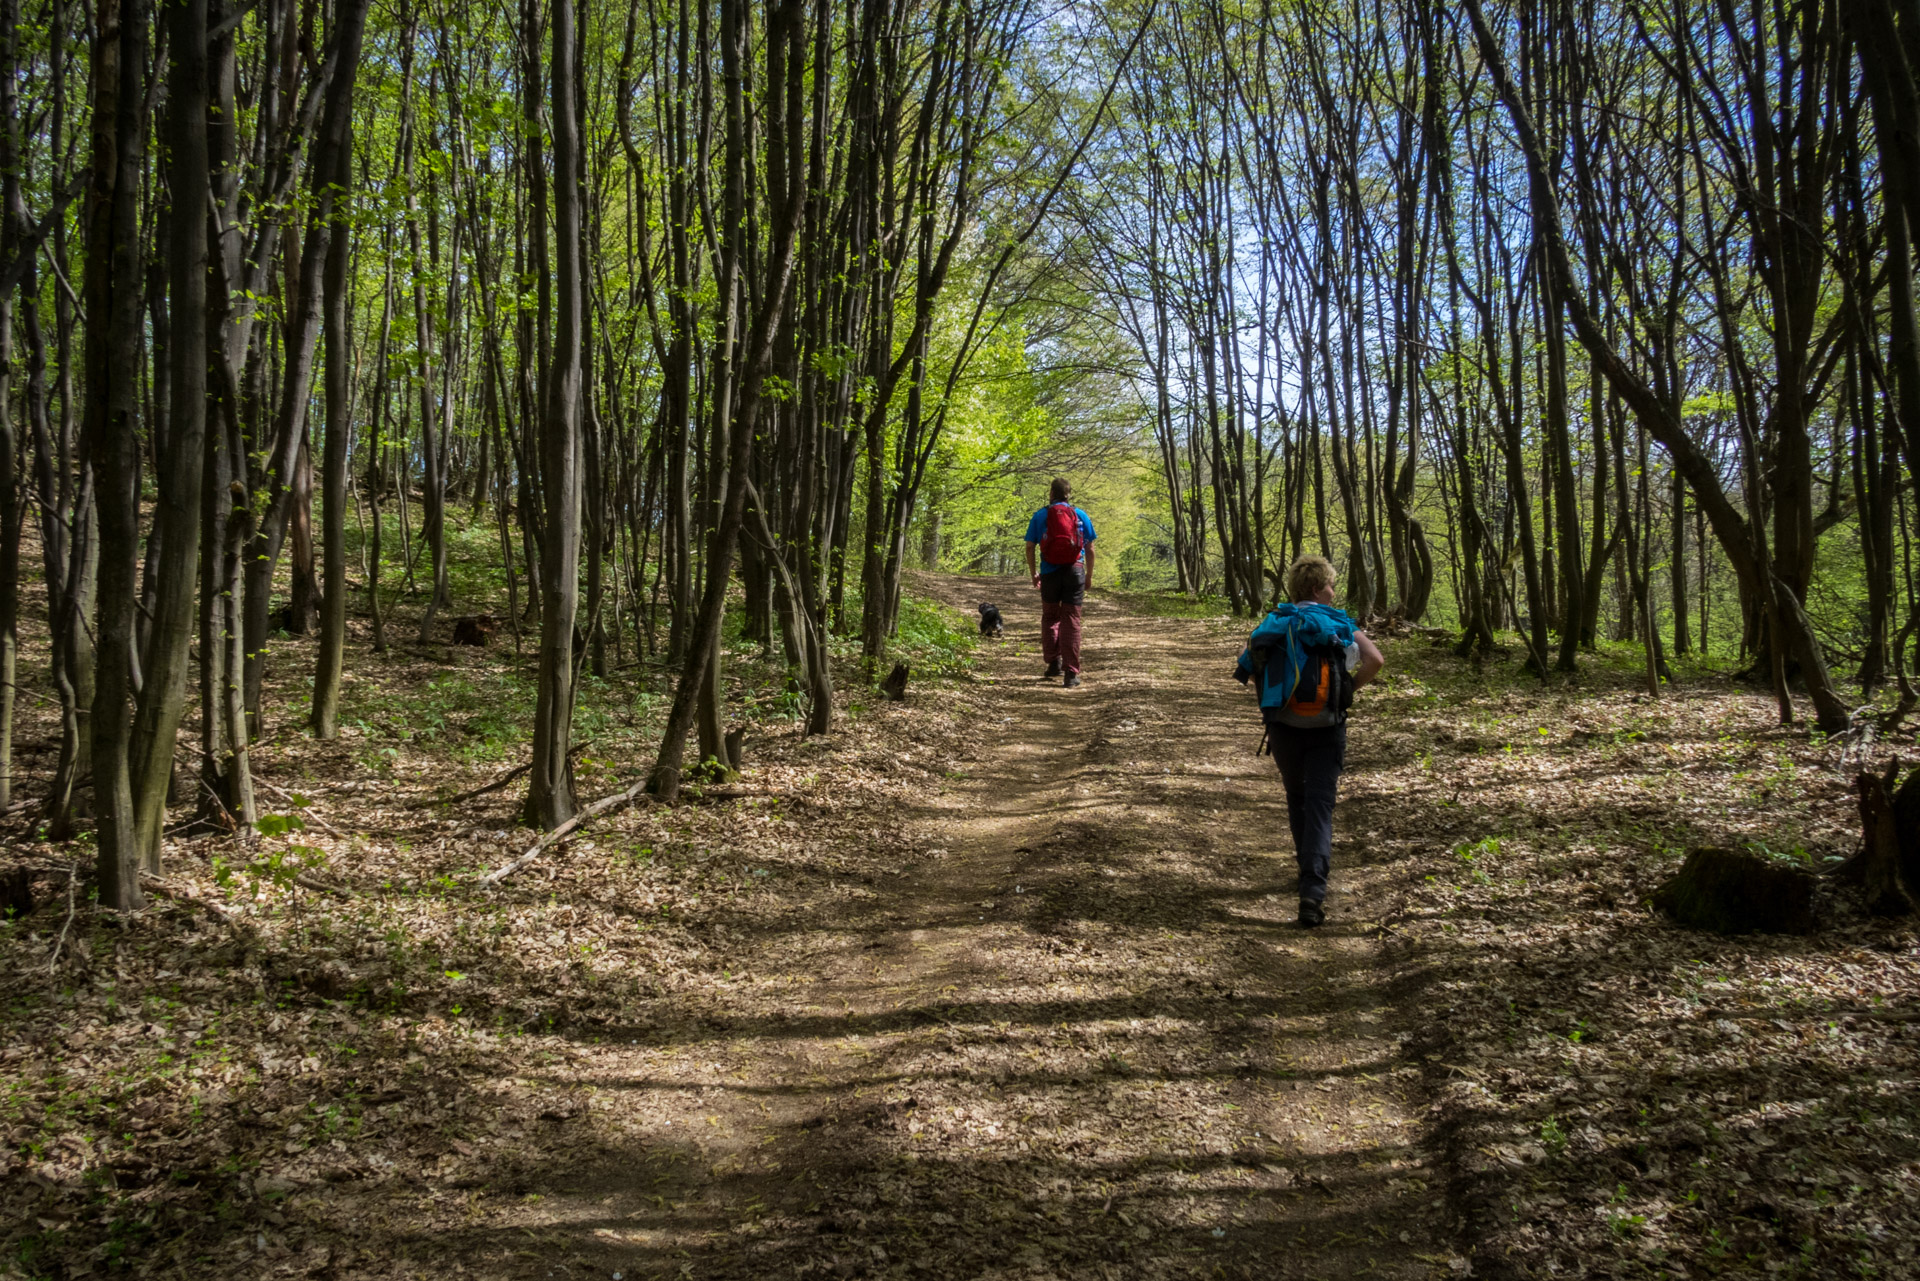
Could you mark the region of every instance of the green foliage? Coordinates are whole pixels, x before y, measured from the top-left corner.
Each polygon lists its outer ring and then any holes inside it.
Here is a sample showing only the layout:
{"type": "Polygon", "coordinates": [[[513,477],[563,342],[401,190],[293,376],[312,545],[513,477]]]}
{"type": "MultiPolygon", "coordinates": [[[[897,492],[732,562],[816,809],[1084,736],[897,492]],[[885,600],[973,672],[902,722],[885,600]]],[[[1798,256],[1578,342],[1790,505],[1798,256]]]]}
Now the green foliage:
{"type": "MultiPolygon", "coordinates": [[[[269,887],[282,893],[290,892],[300,878],[327,866],[327,855],[320,848],[288,839],[285,844],[273,844],[236,864],[216,854],[213,860],[214,881],[223,888],[230,886],[238,876],[246,876],[254,893],[269,887]]],[[[297,812],[286,814],[262,814],[254,822],[255,833],[265,841],[277,841],[306,830],[306,821],[297,812]]],[[[292,800],[297,809],[308,805],[306,799],[296,794],[292,800]]]]}
{"type": "Polygon", "coordinates": [[[977,623],[962,612],[928,599],[903,595],[900,608],[897,633],[889,642],[888,653],[910,664],[916,679],[958,676],[971,668],[978,641],[977,623]]]}
{"type": "MultiPolygon", "coordinates": [[[[498,761],[521,750],[528,737],[536,691],[531,670],[515,666],[451,669],[422,683],[383,679],[377,667],[346,683],[342,704],[342,722],[364,741],[359,753],[364,767],[385,771],[398,763],[404,743],[445,751],[462,764],[498,761]]],[[[595,688],[582,688],[581,717],[590,724],[595,718],[595,688]]]]}
{"type": "MultiPolygon", "coordinates": [[[[1799,842],[1784,844],[1777,848],[1758,838],[1748,838],[1738,843],[1741,847],[1751,852],[1782,863],[1812,871],[1820,870],[1822,861],[1799,842]]],[[[1829,861],[1844,861],[1838,856],[1830,856],[1829,861]]]]}
{"type": "MultiPolygon", "coordinates": [[[[1031,342],[1035,323],[1059,330],[1059,311],[1051,302],[1013,302],[1001,323],[981,342],[949,399],[928,406],[945,410],[944,425],[930,459],[909,549],[923,553],[929,522],[938,512],[940,548],[931,563],[943,569],[1002,574],[1024,569],[1023,537],[1032,512],[1046,502],[1048,482],[1058,473],[1074,484],[1074,501],[1094,518],[1100,554],[1110,568],[1096,573],[1111,583],[1141,524],[1140,481],[1148,469],[1134,442],[1140,424],[1137,398],[1119,386],[1091,376],[1071,358],[1078,343],[1102,338],[1097,325],[1074,328],[1056,343],[1043,346],[1031,342]]],[[[934,328],[928,389],[943,386],[943,366],[955,356],[972,316],[974,296],[968,286],[982,265],[965,262],[944,297],[934,328]]]]}
{"type": "Polygon", "coordinates": [[[1569,1142],[1569,1136],[1555,1117],[1548,1117],[1541,1124],[1539,1134],[1542,1145],[1549,1155],[1557,1157],[1563,1154],[1569,1142]]]}
{"type": "Polygon", "coordinates": [[[1486,885],[1492,882],[1485,864],[1499,854],[1502,842],[1498,836],[1488,836],[1472,842],[1462,841],[1453,846],[1452,853],[1468,870],[1470,879],[1479,884],[1486,885]]]}

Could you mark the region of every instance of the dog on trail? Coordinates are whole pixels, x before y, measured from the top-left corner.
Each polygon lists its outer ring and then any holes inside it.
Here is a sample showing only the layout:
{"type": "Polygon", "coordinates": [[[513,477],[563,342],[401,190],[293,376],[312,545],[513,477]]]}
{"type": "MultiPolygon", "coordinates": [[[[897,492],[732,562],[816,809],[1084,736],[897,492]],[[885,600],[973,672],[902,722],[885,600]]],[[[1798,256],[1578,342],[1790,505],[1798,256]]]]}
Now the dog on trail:
{"type": "Polygon", "coordinates": [[[979,603],[978,608],[980,615],[979,632],[982,637],[1000,637],[1003,633],[1004,626],[1002,617],[997,607],[990,603],[979,603]]]}

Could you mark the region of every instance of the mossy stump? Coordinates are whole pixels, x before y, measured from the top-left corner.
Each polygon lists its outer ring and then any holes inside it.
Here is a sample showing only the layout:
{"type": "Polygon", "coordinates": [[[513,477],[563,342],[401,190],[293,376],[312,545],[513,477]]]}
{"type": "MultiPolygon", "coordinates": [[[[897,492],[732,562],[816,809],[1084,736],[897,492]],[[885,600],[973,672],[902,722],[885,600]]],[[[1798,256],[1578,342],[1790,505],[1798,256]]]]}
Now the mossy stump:
{"type": "Polygon", "coordinates": [[[1803,934],[1813,932],[1817,923],[1811,906],[1815,879],[1810,873],[1764,856],[1745,851],[1709,847],[1690,850],[1679,872],[1655,892],[1651,903],[1681,925],[1720,934],[1769,933],[1803,934]]]}

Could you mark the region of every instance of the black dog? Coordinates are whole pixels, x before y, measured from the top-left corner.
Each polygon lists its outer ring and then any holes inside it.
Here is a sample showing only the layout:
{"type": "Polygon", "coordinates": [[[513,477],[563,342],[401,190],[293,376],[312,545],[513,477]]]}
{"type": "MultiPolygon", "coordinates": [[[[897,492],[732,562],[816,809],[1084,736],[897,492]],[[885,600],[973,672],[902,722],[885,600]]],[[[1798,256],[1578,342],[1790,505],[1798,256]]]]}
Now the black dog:
{"type": "Polygon", "coordinates": [[[982,603],[977,607],[980,614],[979,632],[983,636],[1000,637],[1003,633],[1003,622],[1000,612],[996,606],[990,603],[982,603]]]}

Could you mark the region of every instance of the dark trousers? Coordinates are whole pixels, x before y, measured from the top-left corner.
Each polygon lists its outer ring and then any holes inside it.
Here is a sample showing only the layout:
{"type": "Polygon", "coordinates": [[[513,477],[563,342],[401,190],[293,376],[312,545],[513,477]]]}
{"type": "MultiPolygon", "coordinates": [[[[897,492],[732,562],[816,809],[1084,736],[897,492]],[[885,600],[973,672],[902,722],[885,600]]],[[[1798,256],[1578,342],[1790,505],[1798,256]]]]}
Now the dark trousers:
{"type": "Polygon", "coordinates": [[[1343,770],[1346,739],[1346,724],[1324,728],[1302,729],[1276,724],[1269,726],[1269,746],[1285,787],[1290,827],[1299,870],[1299,896],[1303,901],[1322,902],[1326,896],[1330,862],[1332,821],[1339,779],[1343,770]]]}

